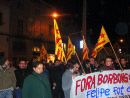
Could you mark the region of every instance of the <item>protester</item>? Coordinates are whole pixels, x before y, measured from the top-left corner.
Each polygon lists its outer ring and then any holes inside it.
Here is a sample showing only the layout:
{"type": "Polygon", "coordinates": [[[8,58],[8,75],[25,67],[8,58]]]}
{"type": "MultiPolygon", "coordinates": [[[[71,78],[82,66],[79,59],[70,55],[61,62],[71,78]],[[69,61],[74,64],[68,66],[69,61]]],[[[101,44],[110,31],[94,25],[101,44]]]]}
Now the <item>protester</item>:
{"type": "Polygon", "coordinates": [[[111,56],[107,56],[105,60],[105,63],[104,67],[105,65],[105,70],[115,70],[114,63],[113,65],[113,60],[111,56]]]}
{"type": "Polygon", "coordinates": [[[31,61],[27,60],[25,61],[26,65],[26,70],[27,68],[27,67],[30,62],[31,61]]]}
{"type": "Polygon", "coordinates": [[[51,77],[53,89],[52,90],[53,94],[53,98],[59,98],[60,95],[60,98],[64,98],[64,93],[62,87],[62,73],[63,75],[62,68],[59,66],[60,64],[59,60],[55,60],[55,66],[52,68],[51,77]]]}
{"type": "Polygon", "coordinates": [[[43,72],[48,78],[50,81],[50,76],[49,72],[46,68],[47,64],[43,63],[43,72]]]}
{"type": "Polygon", "coordinates": [[[97,70],[98,72],[100,67],[98,62],[98,60],[97,62],[95,59],[94,64],[96,68],[95,69],[95,73],[97,70]]]}
{"type": "Polygon", "coordinates": [[[13,90],[14,88],[15,90],[16,85],[16,81],[14,71],[13,69],[9,67],[9,62],[7,58],[3,57],[0,59],[0,98],[13,98],[13,92],[12,94],[13,90]]]}
{"type": "Polygon", "coordinates": [[[33,64],[33,73],[25,78],[25,80],[23,86],[22,97],[25,98],[52,98],[51,92],[50,85],[49,81],[46,75],[44,74],[43,73],[43,64],[39,61],[35,61],[33,64]]]}
{"type": "Polygon", "coordinates": [[[50,59],[48,66],[47,64],[46,68],[49,72],[50,75],[51,73],[52,66],[53,64],[51,60],[50,59]]]}
{"type": "Polygon", "coordinates": [[[105,61],[106,60],[102,59],[101,60],[99,64],[99,70],[100,72],[104,70],[105,70],[105,65],[104,67],[105,61]]]}
{"type": "Polygon", "coordinates": [[[63,67],[64,65],[63,70],[63,72],[65,72],[67,68],[66,66],[67,66],[66,62],[63,62],[63,67]]]}
{"type": "Polygon", "coordinates": [[[68,63],[67,66],[68,69],[66,70],[62,77],[62,87],[64,91],[65,98],[70,98],[70,93],[72,82],[72,80],[77,76],[72,73],[75,71],[74,65],[76,64],[68,63]]]}
{"type": "Polygon", "coordinates": [[[88,72],[87,73],[97,72],[98,70],[98,69],[95,64],[95,61],[93,57],[90,57],[89,61],[91,61],[87,64],[87,68],[88,72]]]}
{"type": "Polygon", "coordinates": [[[114,66],[116,70],[120,70],[121,69],[119,63],[119,58],[115,58],[114,62],[114,66]]]}
{"type": "Polygon", "coordinates": [[[15,70],[16,82],[16,91],[15,89],[16,93],[16,98],[22,98],[22,89],[24,80],[27,75],[26,68],[26,64],[24,60],[21,60],[19,64],[19,66],[17,70],[15,70]]]}
{"type": "Polygon", "coordinates": [[[126,62],[126,60],[123,56],[122,58],[121,56],[120,61],[122,69],[129,69],[129,67],[126,62]]]}
{"type": "Polygon", "coordinates": [[[73,73],[74,74],[77,76],[80,76],[79,67],[81,66],[77,63],[74,64],[74,69],[75,69],[73,73]]]}
{"type": "Polygon", "coordinates": [[[27,71],[28,73],[27,72],[28,75],[32,74],[33,70],[33,62],[37,61],[37,57],[34,57],[30,60],[32,61],[28,63],[27,67],[27,71]]]}
{"type": "Polygon", "coordinates": [[[40,61],[44,64],[43,65],[47,66],[47,61],[46,60],[42,60],[40,61]]]}
{"type": "Polygon", "coordinates": [[[82,66],[83,66],[83,69],[82,68],[80,65],[79,71],[81,76],[82,74],[85,71],[85,73],[87,74],[87,73],[90,73],[90,69],[86,67],[88,67],[88,64],[90,61],[86,59],[86,60],[83,61],[83,65],[82,66]],[[83,71],[83,70],[85,70],[83,71]]]}

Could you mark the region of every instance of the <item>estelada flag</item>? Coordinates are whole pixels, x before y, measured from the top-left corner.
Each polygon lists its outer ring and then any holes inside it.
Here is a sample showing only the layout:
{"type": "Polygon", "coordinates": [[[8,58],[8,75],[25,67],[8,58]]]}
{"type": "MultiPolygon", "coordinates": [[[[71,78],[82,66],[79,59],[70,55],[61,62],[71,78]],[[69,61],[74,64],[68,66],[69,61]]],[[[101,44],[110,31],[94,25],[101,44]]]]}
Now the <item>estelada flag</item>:
{"type": "Polygon", "coordinates": [[[83,62],[85,59],[89,59],[88,55],[89,51],[89,50],[85,41],[84,36],[83,37],[83,62]]]}
{"type": "Polygon", "coordinates": [[[54,20],[54,25],[55,39],[55,55],[57,55],[57,59],[62,61],[63,62],[64,53],[63,49],[61,36],[60,33],[58,26],[58,25],[55,19],[54,20]]]}
{"type": "Polygon", "coordinates": [[[92,52],[91,56],[95,58],[96,58],[97,54],[103,47],[103,46],[109,42],[110,42],[110,41],[105,30],[103,26],[102,26],[100,35],[98,41],[95,46],[92,52]]]}
{"type": "Polygon", "coordinates": [[[68,38],[68,43],[67,56],[67,62],[70,58],[71,60],[71,56],[74,51],[74,47],[69,37],[68,38]]]}

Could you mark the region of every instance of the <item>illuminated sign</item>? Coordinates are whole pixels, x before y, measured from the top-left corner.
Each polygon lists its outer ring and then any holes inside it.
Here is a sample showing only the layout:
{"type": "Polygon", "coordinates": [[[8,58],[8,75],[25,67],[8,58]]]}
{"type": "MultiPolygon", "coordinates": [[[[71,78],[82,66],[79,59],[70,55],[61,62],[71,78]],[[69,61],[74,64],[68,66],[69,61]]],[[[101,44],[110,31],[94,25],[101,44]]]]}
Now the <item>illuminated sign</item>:
{"type": "Polygon", "coordinates": [[[119,49],[119,53],[121,53],[121,49],[119,49]]]}
{"type": "Polygon", "coordinates": [[[80,43],[80,47],[82,50],[83,46],[83,40],[81,40],[80,43]]]}

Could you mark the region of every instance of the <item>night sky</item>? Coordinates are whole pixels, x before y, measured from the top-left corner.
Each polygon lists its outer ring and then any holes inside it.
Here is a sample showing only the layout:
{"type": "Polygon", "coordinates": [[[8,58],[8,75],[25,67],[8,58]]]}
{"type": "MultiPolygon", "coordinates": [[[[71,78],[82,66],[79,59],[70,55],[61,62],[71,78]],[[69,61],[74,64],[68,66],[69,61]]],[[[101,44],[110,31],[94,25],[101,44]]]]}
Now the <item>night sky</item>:
{"type": "MultiPolygon", "coordinates": [[[[102,26],[103,24],[109,37],[112,42],[114,43],[121,38],[124,38],[127,42],[130,41],[125,39],[129,39],[129,32],[128,28],[130,27],[130,1],[128,0],[87,0],[87,28],[88,30],[92,29],[91,40],[91,44],[95,44],[97,42],[100,32],[102,26]],[[93,40],[94,39],[96,40],[93,40]]],[[[76,23],[77,23],[81,30],[82,26],[82,16],[83,0],[42,0],[49,3],[53,5],[59,10],[63,13],[65,14],[69,14],[71,15],[67,17],[69,17],[76,23]]]]}

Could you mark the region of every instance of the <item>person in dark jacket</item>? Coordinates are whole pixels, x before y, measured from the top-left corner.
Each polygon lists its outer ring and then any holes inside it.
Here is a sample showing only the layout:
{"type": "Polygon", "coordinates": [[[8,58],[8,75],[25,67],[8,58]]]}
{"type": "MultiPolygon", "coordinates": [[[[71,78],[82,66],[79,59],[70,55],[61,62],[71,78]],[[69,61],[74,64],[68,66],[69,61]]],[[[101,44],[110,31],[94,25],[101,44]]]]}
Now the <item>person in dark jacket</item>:
{"type": "Polygon", "coordinates": [[[33,57],[29,63],[28,62],[27,69],[27,73],[28,75],[32,74],[33,70],[33,62],[37,61],[37,57],[33,57]]]}
{"type": "Polygon", "coordinates": [[[47,65],[43,63],[43,72],[48,78],[50,81],[50,76],[49,72],[46,68],[47,65]]]}
{"type": "Polygon", "coordinates": [[[55,60],[55,65],[52,69],[51,76],[53,89],[52,90],[53,94],[53,98],[59,98],[59,94],[60,96],[60,98],[64,98],[64,93],[62,87],[62,73],[63,75],[62,68],[59,66],[60,64],[59,60],[55,60]]]}
{"type": "Polygon", "coordinates": [[[53,65],[52,61],[50,60],[46,67],[46,68],[49,72],[50,75],[51,73],[52,65],[53,65]]]}
{"type": "Polygon", "coordinates": [[[87,70],[88,72],[86,73],[90,73],[99,71],[97,67],[96,66],[95,61],[93,57],[90,57],[89,61],[91,61],[85,66],[87,66],[87,70]]]}
{"type": "Polygon", "coordinates": [[[18,69],[13,72],[15,72],[16,80],[16,91],[15,89],[16,93],[16,98],[22,98],[22,89],[24,80],[27,75],[26,72],[26,65],[24,60],[21,60],[19,64],[19,65],[18,69]]]}
{"type": "Polygon", "coordinates": [[[86,74],[90,72],[90,69],[86,67],[88,66],[88,64],[90,61],[86,59],[86,60],[84,60],[82,66],[83,66],[83,69],[82,68],[80,65],[79,71],[81,76],[82,74],[85,71],[86,74]],[[85,70],[83,71],[83,70],[85,70]]]}
{"type": "Polygon", "coordinates": [[[127,60],[123,57],[121,57],[120,60],[120,62],[122,69],[129,69],[129,66],[127,66],[126,61],[127,60]]]}
{"type": "Polygon", "coordinates": [[[43,64],[39,61],[35,61],[33,64],[33,73],[26,77],[24,81],[22,92],[22,97],[25,98],[52,98],[51,90],[50,87],[50,83],[46,75],[44,74],[43,73],[43,64]]]}
{"type": "Polygon", "coordinates": [[[99,70],[101,73],[104,69],[105,71],[105,65],[104,67],[105,61],[105,59],[101,59],[100,63],[99,64],[99,70]]]}
{"type": "Polygon", "coordinates": [[[116,70],[120,70],[121,69],[119,63],[119,58],[115,58],[114,63],[113,63],[115,67],[116,70]]]}

